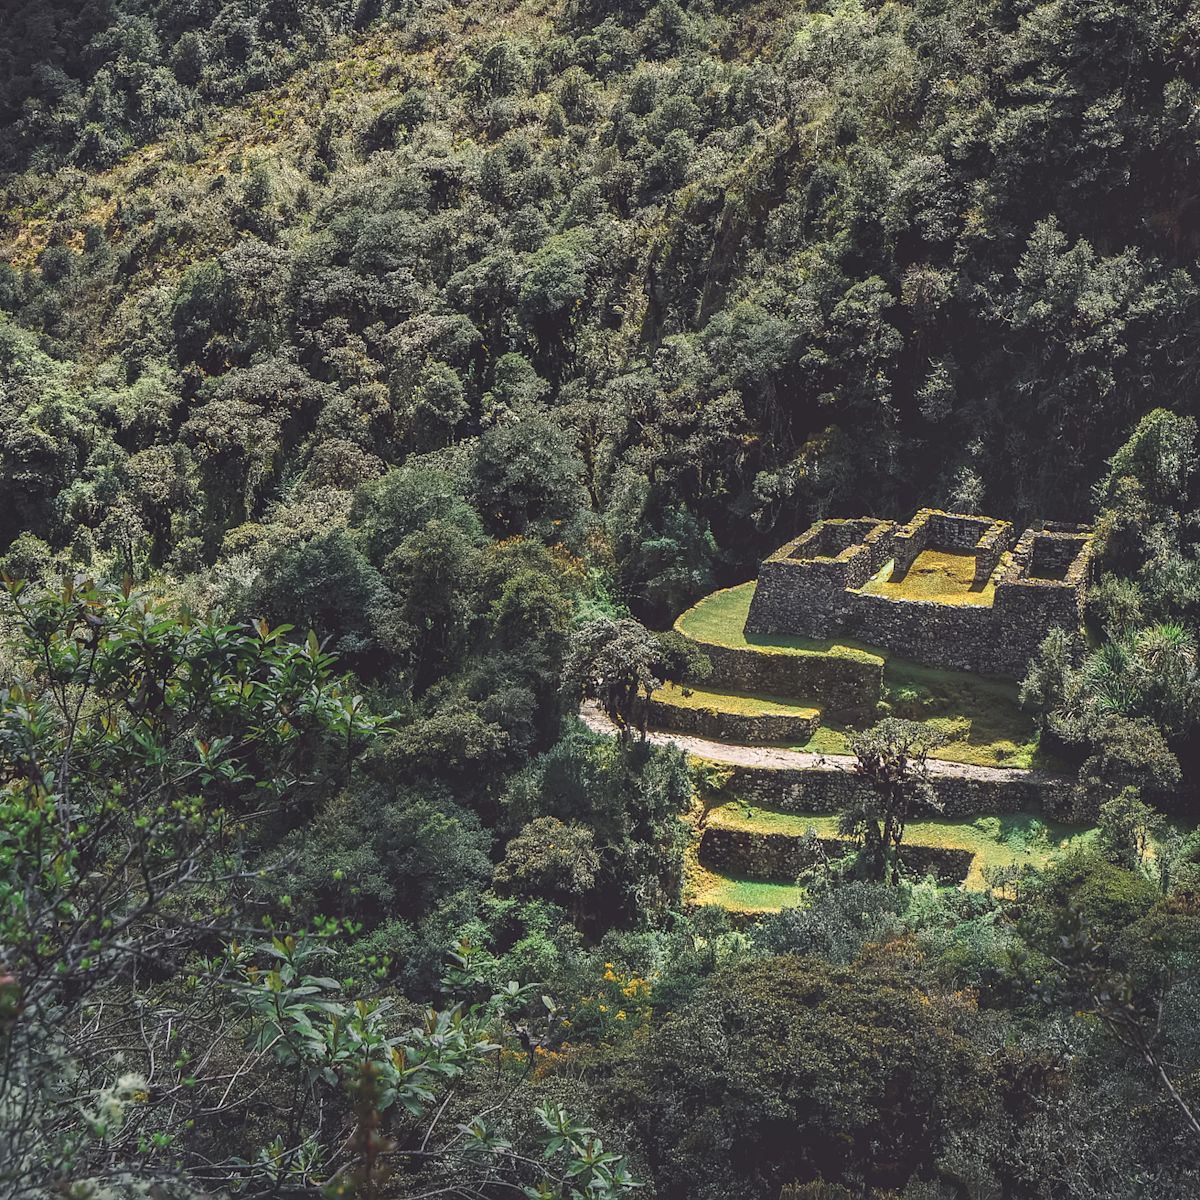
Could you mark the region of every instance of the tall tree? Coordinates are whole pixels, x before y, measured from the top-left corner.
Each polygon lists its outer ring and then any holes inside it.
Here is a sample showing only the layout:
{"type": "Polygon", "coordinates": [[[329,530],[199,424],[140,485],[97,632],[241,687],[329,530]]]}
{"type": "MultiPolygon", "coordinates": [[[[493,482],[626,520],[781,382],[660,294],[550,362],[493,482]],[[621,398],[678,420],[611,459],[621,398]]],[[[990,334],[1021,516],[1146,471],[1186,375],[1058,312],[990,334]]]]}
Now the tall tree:
{"type": "Polygon", "coordinates": [[[938,807],[936,795],[928,779],[927,761],[929,753],[944,742],[944,737],[925,724],[889,717],[868,730],[852,735],[851,745],[856,757],[856,770],[869,786],[869,791],[843,811],[840,820],[841,830],[862,840],[859,859],[870,878],[897,884],[901,874],[900,849],[908,819],[918,809],[934,810],[938,807]]]}

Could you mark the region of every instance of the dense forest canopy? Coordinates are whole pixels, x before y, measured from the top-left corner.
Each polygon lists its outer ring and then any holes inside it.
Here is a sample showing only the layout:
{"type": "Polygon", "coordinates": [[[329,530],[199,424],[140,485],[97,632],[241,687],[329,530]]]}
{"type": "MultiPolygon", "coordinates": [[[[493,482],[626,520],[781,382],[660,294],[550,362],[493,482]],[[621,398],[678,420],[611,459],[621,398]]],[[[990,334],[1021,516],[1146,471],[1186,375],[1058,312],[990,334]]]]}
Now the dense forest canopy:
{"type": "MultiPolygon", "coordinates": [[[[0,26],[0,1031],[0,1191],[16,1196],[431,1196],[695,1200],[1172,1200],[1200,1194],[1200,802],[1198,378],[1200,374],[1200,6],[1190,0],[332,0],[17,0],[0,26]],[[1086,629],[1048,637],[1019,690],[1031,741],[1067,787],[1082,839],[1069,851],[992,872],[982,890],[945,888],[900,871],[904,824],[930,802],[920,690],[887,690],[877,728],[845,736],[873,804],[840,818],[855,851],[802,877],[803,902],[761,919],[686,902],[694,839],[730,783],[718,768],[639,735],[654,690],[711,669],[670,623],[708,591],[751,578],[761,557],[822,516],[905,517],[921,505],[1097,527],[1086,629]],[[608,712],[615,732],[576,719],[581,698],[608,712]]],[[[1017,843],[1005,813],[976,822],[995,843],[1017,843]]]]}
{"type": "MultiPolygon", "coordinates": [[[[405,458],[547,419],[572,433],[578,460],[562,462],[617,540],[675,542],[684,558],[711,559],[706,530],[743,570],[765,532],[848,506],[893,514],[926,500],[1022,517],[1087,518],[1092,485],[1141,412],[1165,400],[1188,409],[1194,390],[1194,63],[1189,5],[918,3],[689,7],[670,1],[644,7],[415,5],[384,13],[369,5],[27,5],[7,45],[4,230],[10,257],[0,293],[16,324],[5,335],[9,409],[4,459],[8,539],[23,531],[62,547],[73,538],[187,570],[214,559],[226,534],[303,488],[344,487],[405,458]]],[[[621,561],[636,594],[654,565],[621,561]]]]}

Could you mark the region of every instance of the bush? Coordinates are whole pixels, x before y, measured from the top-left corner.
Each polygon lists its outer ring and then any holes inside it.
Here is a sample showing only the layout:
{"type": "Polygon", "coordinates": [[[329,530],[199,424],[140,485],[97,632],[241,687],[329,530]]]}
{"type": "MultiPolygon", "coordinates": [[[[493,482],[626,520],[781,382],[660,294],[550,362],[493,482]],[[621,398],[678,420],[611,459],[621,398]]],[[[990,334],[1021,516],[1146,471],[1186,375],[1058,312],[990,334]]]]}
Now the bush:
{"type": "Polygon", "coordinates": [[[1077,909],[1082,923],[1104,942],[1145,916],[1160,900],[1158,889],[1142,874],[1120,868],[1094,851],[1084,849],[1071,852],[1052,863],[1031,888],[1031,907],[1027,918],[1034,943],[1058,953],[1057,937],[1066,911],[1070,905],[1077,909]]]}
{"type": "Polygon", "coordinates": [[[886,961],[847,969],[789,956],[737,964],[720,971],[694,1000],[653,1028],[645,1045],[612,1085],[611,1097],[639,1127],[655,1164],[657,1194],[666,1200],[724,1200],[731,1196],[775,1200],[784,1183],[819,1179],[857,1184],[860,1193],[869,1187],[897,1187],[933,1163],[950,1128],[968,1126],[987,1109],[990,1068],[960,1031],[961,1014],[951,1005],[929,995],[886,961]]]}

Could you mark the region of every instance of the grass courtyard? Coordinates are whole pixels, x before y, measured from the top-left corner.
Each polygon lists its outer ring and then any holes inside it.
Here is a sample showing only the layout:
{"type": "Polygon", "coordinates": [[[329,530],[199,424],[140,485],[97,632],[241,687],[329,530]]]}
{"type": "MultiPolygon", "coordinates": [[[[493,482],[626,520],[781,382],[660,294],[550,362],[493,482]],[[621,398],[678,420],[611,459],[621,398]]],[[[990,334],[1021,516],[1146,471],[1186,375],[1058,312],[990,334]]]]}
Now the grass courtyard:
{"type": "Polygon", "coordinates": [[[899,599],[933,601],[946,604],[965,604],[989,606],[994,602],[996,584],[990,579],[980,588],[974,588],[975,556],[971,554],[934,550],[923,550],[903,576],[895,577],[895,562],[888,562],[861,590],[866,593],[893,597],[899,599]]]}
{"type": "Polygon", "coordinates": [[[746,914],[768,913],[802,905],[807,895],[806,890],[798,885],[746,879],[707,871],[697,866],[689,876],[688,900],[693,904],[720,907],[733,913],[746,914]]]}

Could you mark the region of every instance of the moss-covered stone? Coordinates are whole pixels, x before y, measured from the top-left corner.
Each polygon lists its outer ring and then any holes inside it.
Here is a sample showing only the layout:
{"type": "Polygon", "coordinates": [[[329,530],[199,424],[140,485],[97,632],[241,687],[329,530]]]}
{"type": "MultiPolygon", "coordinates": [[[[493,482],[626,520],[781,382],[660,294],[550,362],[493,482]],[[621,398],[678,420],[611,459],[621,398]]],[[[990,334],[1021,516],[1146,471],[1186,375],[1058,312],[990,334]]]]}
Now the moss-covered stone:
{"type": "MultiPolygon", "coordinates": [[[[705,830],[700,843],[699,858],[701,865],[720,872],[750,879],[784,882],[794,880],[801,871],[814,864],[819,854],[838,856],[846,851],[848,844],[844,839],[824,837],[810,839],[790,834],[731,828],[714,825],[705,830]]],[[[920,876],[932,873],[943,885],[963,884],[971,868],[975,852],[965,848],[905,844],[900,850],[900,860],[909,874],[920,876]]]]}

